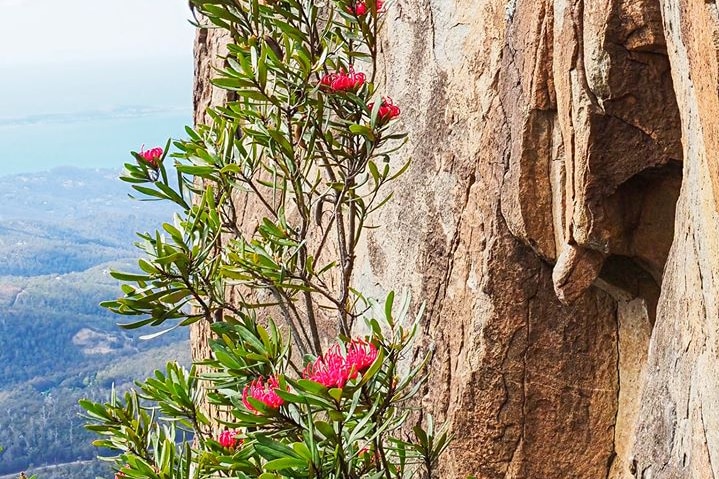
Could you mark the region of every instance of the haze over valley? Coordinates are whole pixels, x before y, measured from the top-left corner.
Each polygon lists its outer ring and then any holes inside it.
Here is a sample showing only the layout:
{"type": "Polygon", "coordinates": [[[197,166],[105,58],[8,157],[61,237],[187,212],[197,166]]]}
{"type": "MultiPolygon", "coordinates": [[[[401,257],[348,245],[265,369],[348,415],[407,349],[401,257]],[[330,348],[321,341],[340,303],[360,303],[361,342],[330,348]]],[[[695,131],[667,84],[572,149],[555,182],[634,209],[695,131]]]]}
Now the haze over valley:
{"type": "Polygon", "coordinates": [[[129,187],[117,179],[118,170],[61,167],[45,172],[0,176],[0,322],[0,444],[4,449],[0,454],[0,477],[16,478],[20,470],[33,470],[34,466],[61,465],[39,470],[41,479],[93,479],[99,474],[112,475],[92,459],[100,452],[90,445],[94,437],[83,429],[78,399],[88,397],[98,400],[108,400],[112,386],[121,391],[130,386],[133,379],[146,377],[170,360],[189,362],[186,330],[180,330],[149,341],[138,339],[148,330],[126,331],[116,325],[122,319],[99,307],[100,301],[116,298],[120,293],[118,282],[109,276],[110,269],[133,270],[137,256],[135,231],[153,231],[164,221],[171,221],[172,209],[161,202],[140,202],[128,198],[129,187]]]}

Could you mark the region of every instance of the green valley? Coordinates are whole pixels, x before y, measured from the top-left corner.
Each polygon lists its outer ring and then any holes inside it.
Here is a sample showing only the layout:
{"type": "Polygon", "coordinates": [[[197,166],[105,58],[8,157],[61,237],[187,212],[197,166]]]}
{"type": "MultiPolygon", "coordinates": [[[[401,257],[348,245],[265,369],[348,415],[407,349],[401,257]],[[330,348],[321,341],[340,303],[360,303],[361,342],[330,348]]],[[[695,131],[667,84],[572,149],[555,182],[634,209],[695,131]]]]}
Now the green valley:
{"type": "Polygon", "coordinates": [[[93,458],[100,452],[91,445],[92,435],[85,431],[77,402],[82,396],[102,400],[109,398],[111,389],[122,390],[131,386],[132,379],[147,376],[170,360],[190,361],[186,331],[176,331],[152,340],[141,340],[140,335],[149,331],[125,331],[115,324],[122,319],[99,307],[98,302],[117,297],[120,293],[118,282],[108,275],[111,269],[129,270],[135,265],[134,231],[153,231],[164,221],[171,220],[172,210],[162,203],[133,201],[127,197],[127,186],[116,179],[117,171],[62,168],[48,172],[0,177],[2,208],[0,212],[0,446],[0,478],[17,476],[20,471],[36,472],[41,479],[113,477],[111,473],[93,458]]]}

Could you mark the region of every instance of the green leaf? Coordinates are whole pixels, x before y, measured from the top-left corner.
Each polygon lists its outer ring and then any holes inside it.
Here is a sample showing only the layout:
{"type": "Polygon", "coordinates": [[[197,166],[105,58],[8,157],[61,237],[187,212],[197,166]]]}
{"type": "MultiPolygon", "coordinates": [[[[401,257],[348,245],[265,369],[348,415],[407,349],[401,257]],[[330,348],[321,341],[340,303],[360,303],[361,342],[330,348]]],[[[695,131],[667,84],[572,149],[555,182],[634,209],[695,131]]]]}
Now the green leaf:
{"type": "Polygon", "coordinates": [[[269,460],[285,458],[292,458],[300,461],[304,466],[304,460],[289,447],[262,434],[256,434],[255,438],[257,441],[255,448],[264,458],[269,460]]]}
{"type": "Polygon", "coordinates": [[[389,181],[394,180],[403,174],[407,171],[411,163],[411,159],[409,159],[400,169],[391,176],[389,177],[389,181]]]}
{"type": "Polygon", "coordinates": [[[429,451],[430,449],[428,440],[428,436],[421,426],[417,425],[413,427],[413,431],[418,440],[420,445],[424,451],[429,451]]]}
{"type": "Polygon", "coordinates": [[[336,435],[333,426],[325,421],[317,420],[314,424],[316,429],[327,439],[336,439],[336,435]]]}
{"type": "Polygon", "coordinates": [[[377,357],[370,367],[365,371],[359,384],[361,386],[365,384],[370,381],[381,368],[383,364],[385,357],[384,350],[381,348],[379,348],[377,357]]]}
{"type": "Polygon", "coordinates": [[[293,152],[293,148],[286,136],[280,132],[276,130],[272,129],[268,129],[268,133],[272,138],[280,147],[284,154],[289,158],[293,158],[294,154],[293,152]]]}
{"type": "Polygon", "coordinates": [[[135,282],[140,281],[148,281],[151,277],[147,275],[139,274],[135,274],[116,271],[111,271],[110,276],[121,281],[135,282]]]}
{"type": "Polygon", "coordinates": [[[390,291],[387,296],[386,298],[385,305],[385,317],[389,324],[391,325],[393,324],[392,313],[392,308],[395,294],[394,291],[390,291]]]}
{"type": "Polygon", "coordinates": [[[264,467],[267,471],[278,471],[286,469],[303,467],[306,466],[306,460],[292,457],[282,457],[280,458],[271,460],[266,463],[264,467]]]}
{"type": "Polygon", "coordinates": [[[342,398],[343,392],[342,388],[332,388],[328,390],[328,393],[334,400],[339,402],[342,398]]]}
{"type": "Polygon", "coordinates": [[[309,449],[307,445],[303,442],[297,442],[290,445],[296,453],[308,461],[312,461],[312,454],[309,449]]]}
{"type": "Polygon", "coordinates": [[[374,161],[368,161],[367,166],[368,169],[376,185],[380,184],[380,175],[377,167],[374,161]]]}
{"type": "Polygon", "coordinates": [[[360,135],[366,138],[370,141],[375,141],[376,137],[372,129],[365,125],[357,124],[352,124],[348,126],[350,131],[355,134],[360,135]]]}
{"type": "Polygon", "coordinates": [[[280,389],[275,389],[278,396],[288,402],[302,404],[306,404],[308,401],[306,396],[299,395],[280,389]]]}
{"type": "Polygon", "coordinates": [[[339,411],[335,410],[328,410],[327,413],[329,417],[332,421],[338,422],[342,422],[346,419],[343,413],[339,411]]]}
{"type": "Polygon", "coordinates": [[[327,388],[321,384],[311,380],[305,379],[300,379],[295,382],[300,388],[308,392],[320,395],[326,392],[327,388]]]}

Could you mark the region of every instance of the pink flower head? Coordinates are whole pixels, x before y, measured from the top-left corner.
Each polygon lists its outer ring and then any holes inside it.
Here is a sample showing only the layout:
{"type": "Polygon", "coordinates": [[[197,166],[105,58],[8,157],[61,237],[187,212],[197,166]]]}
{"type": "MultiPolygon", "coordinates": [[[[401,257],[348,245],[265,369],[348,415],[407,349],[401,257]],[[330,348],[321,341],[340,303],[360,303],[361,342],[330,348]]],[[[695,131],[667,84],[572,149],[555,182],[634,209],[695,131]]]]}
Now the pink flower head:
{"type": "MultiPolygon", "coordinates": [[[[378,118],[381,123],[385,123],[395,118],[400,115],[400,108],[394,104],[392,99],[389,97],[383,97],[382,102],[378,110],[378,118]]],[[[373,109],[375,103],[370,103],[366,106],[371,110],[373,109]]]]}
{"type": "Polygon", "coordinates": [[[365,74],[360,72],[355,72],[353,67],[349,66],[349,72],[345,72],[343,68],[338,71],[340,72],[330,73],[323,76],[320,81],[320,86],[324,89],[331,92],[348,91],[357,91],[365,82],[365,74]]]}
{"type": "Polygon", "coordinates": [[[303,375],[306,379],[310,379],[327,387],[333,387],[342,388],[349,378],[350,372],[344,356],[342,356],[338,345],[334,345],[322,356],[318,358],[313,362],[308,364],[304,371],[303,375]]]}
{"type": "Polygon", "coordinates": [[[353,339],[347,348],[347,352],[346,361],[354,371],[362,373],[371,366],[377,357],[378,351],[374,345],[363,339],[353,339]]]}
{"type": "Polygon", "coordinates": [[[162,157],[163,153],[163,149],[159,147],[156,147],[146,151],[144,149],[144,144],[139,154],[148,164],[154,168],[157,168],[159,161],[162,157]]]}
{"type": "Polygon", "coordinates": [[[243,393],[243,403],[247,409],[255,413],[260,413],[251,404],[248,400],[249,397],[263,403],[269,408],[276,409],[280,407],[285,401],[276,394],[275,389],[279,388],[279,383],[276,376],[270,376],[265,383],[263,376],[257,378],[244,388],[243,393]]]}
{"type": "MultiPolygon", "coordinates": [[[[348,7],[348,11],[355,14],[357,16],[364,16],[369,10],[369,8],[366,1],[360,0],[353,3],[355,4],[348,7]]],[[[383,11],[383,0],[376,0],[375,4],[378,12],[383,11]]]]}
{"type": "Polygon", "coordinates": [[[318,358],[313,362],[308,364],[303,373],[303,377],[319,383],[327,387],[343,388],[348,380],[357,378],[362,373],[373,363],[379,353],[374,345],[364,340],[354,339],[347,346],[345,356],[341,351],[339,345],[334,345],[322,356],[318,358]]]}
{"type": "Polygon", "coordinates": [[[235,449],[239,447],[243,444],[243,440],[237,438],[238,432],[234,430],[224,430],[219,436],[218,441],[221,446],[228,449],[235,449]]]}

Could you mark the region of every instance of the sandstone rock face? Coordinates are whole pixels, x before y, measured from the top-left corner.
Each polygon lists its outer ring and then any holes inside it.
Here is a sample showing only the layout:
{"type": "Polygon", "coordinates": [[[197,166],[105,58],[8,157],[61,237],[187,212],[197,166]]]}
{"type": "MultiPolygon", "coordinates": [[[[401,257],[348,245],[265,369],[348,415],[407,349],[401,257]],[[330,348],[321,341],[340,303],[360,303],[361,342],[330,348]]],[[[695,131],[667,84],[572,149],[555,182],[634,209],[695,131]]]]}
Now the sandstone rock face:
{"type": "Polygon", "coordinates": [[[644,388],[634,450],[638,478],[719,478],[719,376],[717,372],[719,345],[719,64],[719,18],[716,2],[664,1],[662,7],[667,44],[681,120],[684,163],[681,193],[677,205],[674,240],[665,270],[656,323],[650,343],[647,380],[644,388]]]}
{"type": "MultiPolygon", "coordinates": [[[[394,199],[376,221],[384,227],[367,236],[355,279],[367,295],[381,297],[389,290],[411,290],[415,303],[426,302],[425,345],[437,351],[423,404],[426,410],[451,422],[456,439],[442,462],[441,478],[464,478],[471,474],[481,479],[719,478],[719,151],[719,16],[716,3],[690,0],[612,0],[605,2],[558,0],[398,0],[388,4],[382,54],[382,89],[402,107],[399,128],[410,132],[410,141],[402,154],[415,160],[411,170],[397,182],[394,199]]],[[[198,36],[197,120],[207,105],[224,99],[208,86],[207,54],[220,48],[222,40],[205,31],[198,36]]],[[[198,327],[194,341],[196,357],[202,357],[206,333],[198,327]]]]}

